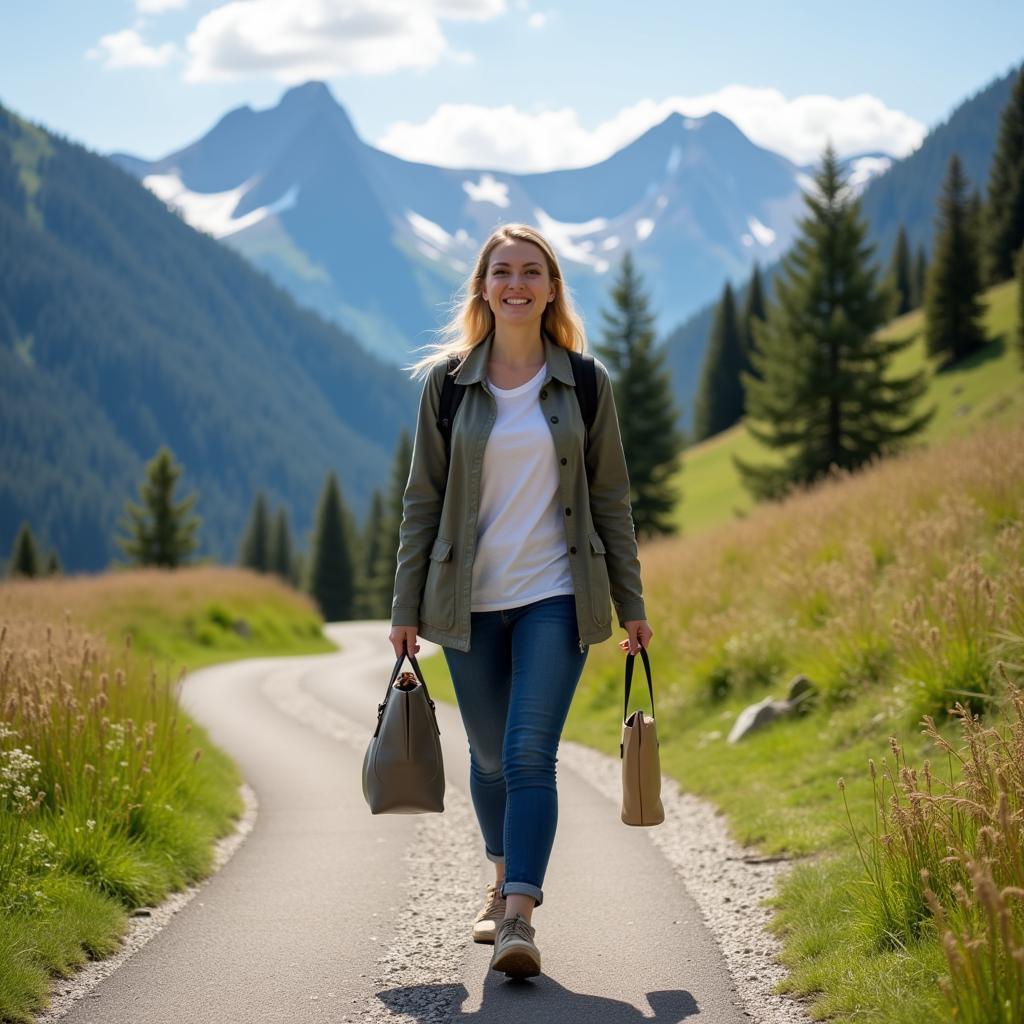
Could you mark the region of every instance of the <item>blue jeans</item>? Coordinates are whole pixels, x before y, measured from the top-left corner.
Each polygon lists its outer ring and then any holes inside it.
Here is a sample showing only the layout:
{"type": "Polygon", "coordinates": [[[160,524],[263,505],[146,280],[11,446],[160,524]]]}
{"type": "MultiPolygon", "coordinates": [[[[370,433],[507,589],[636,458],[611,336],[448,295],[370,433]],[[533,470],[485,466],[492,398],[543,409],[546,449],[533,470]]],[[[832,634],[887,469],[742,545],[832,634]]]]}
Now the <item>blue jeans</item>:
{"type": "Polygon", "coordinates": [[[557,820],[556,753],[563,725],[587,656],[587,646],[580,650],[574,596],[549,597],[514,609],[471,613],[471,651],[444,649],[470,748],[470,791],[489,860],[505,863],[505,880],[500,894],[520,893],[534,897],[538,906],[543,900],[542,884],[554,839],[557,820]]]}

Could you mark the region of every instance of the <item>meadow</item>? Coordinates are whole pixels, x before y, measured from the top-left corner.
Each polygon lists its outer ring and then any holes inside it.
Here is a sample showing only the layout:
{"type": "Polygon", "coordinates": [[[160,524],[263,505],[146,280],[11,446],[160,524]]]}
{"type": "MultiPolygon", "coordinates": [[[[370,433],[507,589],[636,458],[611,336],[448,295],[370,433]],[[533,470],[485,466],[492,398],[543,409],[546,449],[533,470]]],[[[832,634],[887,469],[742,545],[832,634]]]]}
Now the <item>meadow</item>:
{"type": "Polygon", "coordinates": [[[101,958],[116,950],[132,909],[152,904],[210,872],[214,840],[230,831],[241,809],[238,771],[177,705],[177,681],[184,670],[235,657],[334,650],[321,634],[322,621],[311,601],[270,577],[234,569],[199,567],[192,569],[126,571],[103,576],[6,581],[0,593],[0,1021],[27,1021],[45,1004],[51,976],[68,976],[88,958],[101,958]]]}

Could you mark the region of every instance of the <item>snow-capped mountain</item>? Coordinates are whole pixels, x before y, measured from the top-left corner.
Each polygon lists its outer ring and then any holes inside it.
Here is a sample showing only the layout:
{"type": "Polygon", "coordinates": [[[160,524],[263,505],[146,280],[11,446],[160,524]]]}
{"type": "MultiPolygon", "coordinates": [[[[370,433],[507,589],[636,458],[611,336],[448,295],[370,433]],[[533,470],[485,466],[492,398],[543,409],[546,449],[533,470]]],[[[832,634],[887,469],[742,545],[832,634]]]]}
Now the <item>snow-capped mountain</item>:
{"type": "MultiPolygon", "coordinates": [[[[743,279],[754,261],[771,263],[789,246],[802,205],[801,191],[812,171],[753,144],[730,120],[714,112],[698,119],[674,114],[604,161],[585,168],[521,175],[486,168],[452,169],[404,161],[360,141],[348,117],[323,83],[311,82],[288,91],[277,106],[269,110],[235,109],[195,144],[152,163],[121,154],[112,157],[196,226],[238,249],[303,302],[353,331],[370,349],[399,362],[439,324],[485,237],[501,222],[524,221],[538,226],[556,246],[567,280],[593,333],[599,326],[616,263],[627,248],[633,251],[661,330],[671,328],[718,293],[726,279],[743,279]]],[[[857,189],[887,166],[885,154],[867,154],[846,160],[857,189]]]]}

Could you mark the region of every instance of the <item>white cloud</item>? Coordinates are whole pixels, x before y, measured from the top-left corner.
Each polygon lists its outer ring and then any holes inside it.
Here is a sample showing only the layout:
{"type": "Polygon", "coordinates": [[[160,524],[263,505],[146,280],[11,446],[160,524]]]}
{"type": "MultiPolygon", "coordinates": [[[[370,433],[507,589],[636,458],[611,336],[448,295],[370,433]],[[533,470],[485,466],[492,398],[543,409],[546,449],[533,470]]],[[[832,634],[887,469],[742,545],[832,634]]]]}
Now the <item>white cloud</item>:
{"type": "Polygon", "coordinates": [[[384,74],[407,68],[429,68],[445,58],[464,63],[472,60],[472,56],[449,49],[441,28],[441,20],[485,21],[505,11],[505,0],[289,0],[229,0],[202,17],[186,41],[190,60],[185,76],[188,81],[217,81],[252,75],[268,75],[286,83],[351,74],[384,74]]]}
{"type": "Polygon", "coordinates": [[[108,69],[137,68],[154,68],[163,66],[173,59],[177,51],[173,43],[166,43],[153,47],[144,43],[137,29],[126,29],[121,31],[104,35],[100,39],[97,46],[87,51],[86,55],[89,59],[104,60],[103,66],[108,69]]]}
{"type": "Polygon", "coordinates": [[[548,18],[547,14],[540,12],[535,12],[529,15],[527,22],[528,26],[533,29],[541,29],[546,25],[548,18]]]}
{"type": "Polygon", "coordinates": [[[146,14],[161,13],[167,10],[184,8],[187,4],[189,0],[135,0],[135,5],[138,12],[146,14]]]}
{"type": "Polygon", "coordinates": [[[730,85],[713,93],[694,97],[670,97],[660,101],[644,100],[623,109],[592,129],[582,126],[573,108],[525,111],[509,105],[491,108],[470,104],[442,104],[427,120],[417,123],[395,121],[375,143],[378,147],[405,158],[456,167],[474,166],[522,172],[584,166],[603,160],[675,111],[694,119],[716,110],[731,120],[756,144],[785,155],[798,164],[817,162],[829,138],[840,156],[867,150],[882,150],[900,158],[919,146],[927,127],[902,112],[887,108],[881,100],[867,94],[841,99],[825,96],[804,96],[788,99],[776,89],[730,85]]]}

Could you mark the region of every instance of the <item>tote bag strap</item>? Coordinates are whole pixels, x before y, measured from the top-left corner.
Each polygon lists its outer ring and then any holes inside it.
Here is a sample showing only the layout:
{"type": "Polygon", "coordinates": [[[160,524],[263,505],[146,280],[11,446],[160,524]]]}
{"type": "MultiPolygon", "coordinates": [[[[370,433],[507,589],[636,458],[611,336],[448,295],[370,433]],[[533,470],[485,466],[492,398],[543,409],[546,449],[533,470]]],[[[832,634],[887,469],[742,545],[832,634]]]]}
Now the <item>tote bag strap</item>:
{"type": "MultiPolygon", "coordinates": [[[[378,706],[378,715],[377,726],[373,735],[377,737],[383,717],[384,711],[393,691],[393,685],[398,677],[402,665],[407,657],[420,684],[422,685],[425,697],[433,714],[436,705],[430,696],[428,688],[417,661],[414,655],[408,652],[407,648],[403,646],[403,652],[397,660],[388,682],[383,701],[378,706]]],[[[437,727],[435,715],[435,729],[437,727]]]]}
{"type": "MultiPolygon", "coordinates": [[[[623,721],[627,719],[629,701],[634,667],[635,655],[627,653],[625,669],[625,687],[623,721]]],[[[650,663],[646,649],[641,646],[640,653],[644,666],[651,702],[653,718],[655,714],[652,677],[650,663]]]]}

